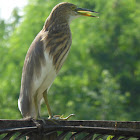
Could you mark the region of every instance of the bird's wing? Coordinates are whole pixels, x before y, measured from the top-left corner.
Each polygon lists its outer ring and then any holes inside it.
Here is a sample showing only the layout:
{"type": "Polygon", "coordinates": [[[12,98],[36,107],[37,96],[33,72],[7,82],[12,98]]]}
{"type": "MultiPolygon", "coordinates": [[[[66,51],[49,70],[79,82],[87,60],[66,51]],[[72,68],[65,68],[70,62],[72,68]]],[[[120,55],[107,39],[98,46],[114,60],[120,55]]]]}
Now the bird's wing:
{"type": "MultiPolygon", "coordinates": [[[[32,43],[29,49],[25,58],[22,74],[21,86],[19,99],[18,103],[19,107],[19,109],[23,111],[28,110],[29,107],[30,109],[30,104],[32,96],[32,93],[34,89],[33,84],[34,83],[33,81],[35,76],[38,77],[41,75],[41,68],[45,63],[45,58],[44,53],[43,42],[41,41],[42,37],[42,31],[40,31],[40,32],[36,37],[32,43]]],[[[36,80],[38,80],[37,77],[36,80]]]]}

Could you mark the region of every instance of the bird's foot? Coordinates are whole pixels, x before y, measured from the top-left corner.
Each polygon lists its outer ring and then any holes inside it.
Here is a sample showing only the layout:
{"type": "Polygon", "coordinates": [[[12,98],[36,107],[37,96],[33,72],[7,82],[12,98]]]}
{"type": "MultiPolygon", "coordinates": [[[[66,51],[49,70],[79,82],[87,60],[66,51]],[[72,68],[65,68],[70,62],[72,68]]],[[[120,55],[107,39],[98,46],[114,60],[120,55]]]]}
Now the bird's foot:
{"type": "MultiPolygon", "coordinates": [[[[50,116],[48,119],[39,117],[39,118],[37,119],[42,121],[44,125],[46,125],[46,121],[49,121],[57,125],[60,124],[57,122],[61,120],[65,120],[65,121],[69,119],[71,117],[75,115],[76,114],[71,114],[67,117],[63,117],[63,115],[58,115],[50,116]]],[[[34,122],[36,122],[35,120],[34,122]]]]}
{"type": "Polygon", "coordinates": [[[75,115],[76,114],[70,114],[69,116],[64,118],[63,115],[57,115],[51,116],[46,120],[48,120],[57,125],[60,124],[57,122],[61,120],[65,120],[65,121],[69,119],[71,117],[75,115]]]}
{"type": "Polygon", "coordinates": [[[37,120],[39,120],[32,117],[29,116],[29,117],[22,118],[22,120],[27,121],[32,121],[34,124],[39,125],[39,124],[37,120]]]}
{"type": "MultiPolygon", "coordinates": [[[[36,119],[32,117],[28,116],[30,117],[26,117],[21,120],[28,121],[32,121],[35,125],[37,128],[39,133],[41,133],[43,129],[43,127],[42,123],[39,122],[38,119],[36,119]]],[[[44,123],[44,122],[43,121],[43,123],[44,123]]]]}
{"type": "Polygon", "coordinates": [[[57,121],[62,120],[67,120],[71,117],[76,115],[74,114],[70,114],[69,116],[64,118],[63,115],[54,115],[53,117],[49,117],[48,119],[53,120],[59,120],[57,121]]]}

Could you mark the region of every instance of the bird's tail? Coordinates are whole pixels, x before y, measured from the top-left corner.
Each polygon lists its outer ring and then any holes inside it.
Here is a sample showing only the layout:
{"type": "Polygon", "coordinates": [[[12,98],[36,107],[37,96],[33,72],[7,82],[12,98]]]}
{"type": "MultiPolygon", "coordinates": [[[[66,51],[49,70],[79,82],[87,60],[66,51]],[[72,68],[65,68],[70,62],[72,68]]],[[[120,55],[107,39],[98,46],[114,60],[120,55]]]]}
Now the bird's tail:
{"type": "Polygon", "coordinates": [[[18,107],[23,117],[24,118],[31,117],[30,113],[31,115],[30,111],[31,113],[30,108],[30,101],[28,96],[24,97],[25,98],[21,97],[23,98],[19,97],[18,102],[18,107]]]}

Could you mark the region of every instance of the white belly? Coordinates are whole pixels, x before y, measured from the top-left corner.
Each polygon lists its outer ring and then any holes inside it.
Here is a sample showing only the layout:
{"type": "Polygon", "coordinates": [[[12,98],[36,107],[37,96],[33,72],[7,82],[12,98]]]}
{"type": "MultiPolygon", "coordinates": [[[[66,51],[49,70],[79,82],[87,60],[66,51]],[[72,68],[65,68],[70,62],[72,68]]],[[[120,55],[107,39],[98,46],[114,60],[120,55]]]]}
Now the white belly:
{"type": "Polygon", "coordinates": [[[48,91],[54,80],[57,75],[53,65],[52,59],[45,51],[45,56],[46,64],[44,65],[42,65],[41,69],[41,73],[39,77],[34,76],[34,82],[33,86],[35,86],[32,88],[36,90],[33,92],[34,95],[37,94],[38,103],[39,103],[43,96],[43,92],[46,90],[48,91]]]}

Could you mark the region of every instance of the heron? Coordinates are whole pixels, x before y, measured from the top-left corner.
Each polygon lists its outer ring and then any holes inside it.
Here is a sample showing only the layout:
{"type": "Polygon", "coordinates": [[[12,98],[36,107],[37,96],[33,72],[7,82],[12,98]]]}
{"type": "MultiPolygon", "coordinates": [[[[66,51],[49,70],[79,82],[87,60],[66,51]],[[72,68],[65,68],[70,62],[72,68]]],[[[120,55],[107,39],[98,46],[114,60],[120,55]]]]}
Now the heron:
{"type": "Polygon", "coordinates": [[[20,95],[18,101],[18,106],[23,118],[27,118],[30,117],[36,119],[40,118],[40,112],[41,100],[44,99],[45,104],[46,104],[50,120],[53,117],[51,109],[49,104],[47,95],[50,88],[53,82],[58,74],[68,55],[72,42],[72,38],[71,34],[70,25],[71,21],[76,18],[81,16],[96,17],[98,17],[93,15],[93,13],[97,13],[95,11],[77,7],[77,6],[71,3],[66,2],[62,2],[62,3],[57,4],[52,10],[50,14],[46,20],[44,25],[42,29],[37,35],[31,44],[26,55],[22,72],[20,95]]]}

